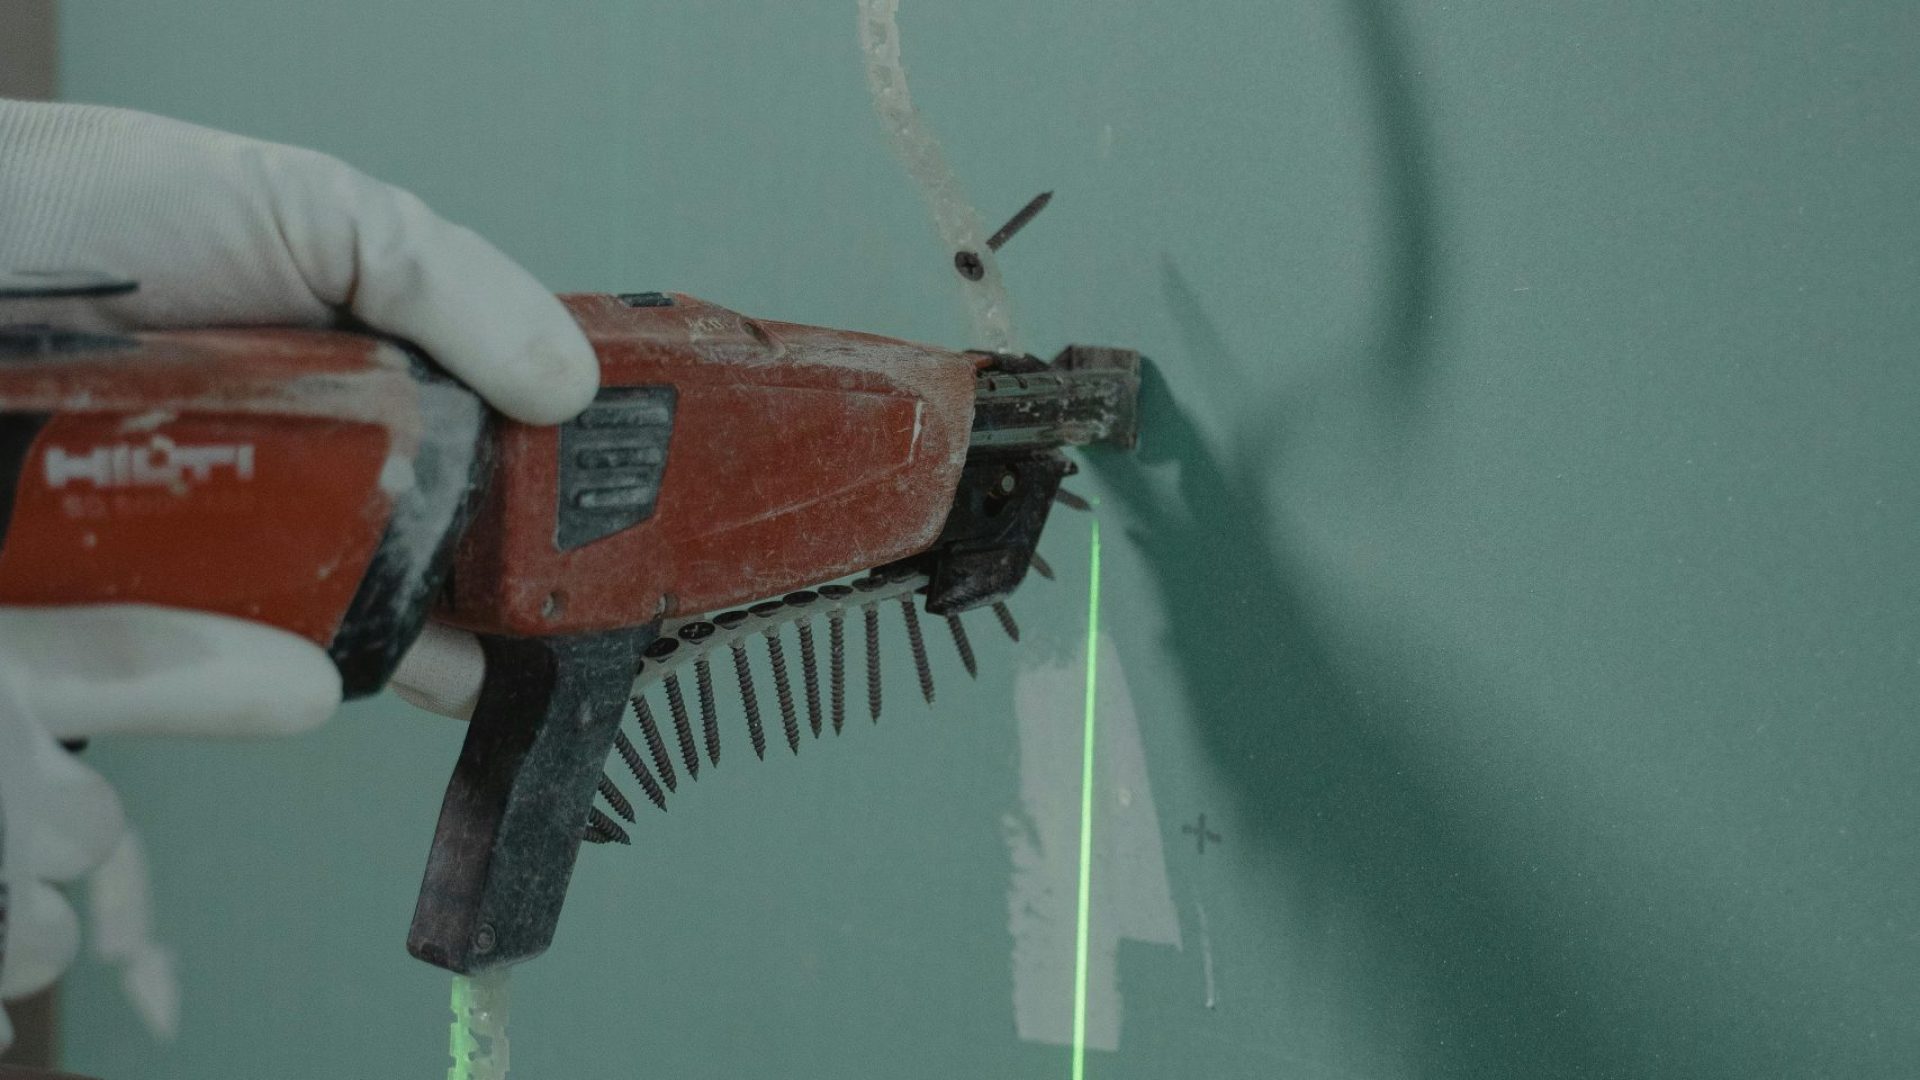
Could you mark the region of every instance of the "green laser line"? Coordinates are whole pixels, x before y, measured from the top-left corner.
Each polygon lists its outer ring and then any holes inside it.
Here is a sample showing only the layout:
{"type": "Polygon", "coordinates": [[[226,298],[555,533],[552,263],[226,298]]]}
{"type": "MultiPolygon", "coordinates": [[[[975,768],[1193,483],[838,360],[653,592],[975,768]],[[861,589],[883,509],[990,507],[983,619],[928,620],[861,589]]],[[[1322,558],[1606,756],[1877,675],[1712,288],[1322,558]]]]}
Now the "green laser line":
{"type": "Polygon", "coordinates": [[[1073,1035],[1072,1080],[1084,1080],[1091,879],[1091,847],[1094,801],[1093,797],[1100,572],[1100,536],[1098,519],[1092,519],[1087,634],[1087,648],[1081,781],[1081,798],[1073,1035]]]}

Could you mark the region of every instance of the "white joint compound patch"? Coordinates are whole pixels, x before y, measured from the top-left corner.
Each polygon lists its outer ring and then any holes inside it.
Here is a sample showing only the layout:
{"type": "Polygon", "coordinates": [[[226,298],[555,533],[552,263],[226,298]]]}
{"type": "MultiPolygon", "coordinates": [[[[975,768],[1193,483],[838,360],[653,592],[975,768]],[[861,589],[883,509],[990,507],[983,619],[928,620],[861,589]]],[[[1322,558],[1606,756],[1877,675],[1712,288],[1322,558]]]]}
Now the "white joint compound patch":
{"type": "MultiPolygon", "coordinates": [[[[1013,867],[1009,893],[1009,927],[1013,942],[1013,1000],[1017,1033],[1022,1040],[1063,1046],[1072,1044],[1076,941],[1080,803],[1079,781],[1083,736],[1085,646],[1073,657],[1019,674],[1015,699],[1019,741],[1020,809],[1004,820],[1013,867]]],[[[1182,941],[1161,842],[1161,829],[1146,768],[1137,715],[1111,639],[1099,638],[1098,734],[1094,759],[1094,814],[1085,1045],[1110,1052],[1119,1048],[1122,1006],[1116,963],[1121,939],[1180,948],[1182,941]]]]}

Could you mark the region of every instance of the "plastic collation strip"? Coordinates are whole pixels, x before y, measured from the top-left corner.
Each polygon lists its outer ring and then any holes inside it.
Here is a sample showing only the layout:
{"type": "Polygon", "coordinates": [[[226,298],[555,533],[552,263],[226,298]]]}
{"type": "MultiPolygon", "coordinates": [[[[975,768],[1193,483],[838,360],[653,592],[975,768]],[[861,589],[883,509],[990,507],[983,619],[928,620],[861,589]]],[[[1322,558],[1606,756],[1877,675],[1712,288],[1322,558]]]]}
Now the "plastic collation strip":
{"type": "Polygon", "coordinates": [[[455,975],[452,981],[452,1008],[454,1019],[451,1027],[449,1051],[454,1061],[448,1072],[448,1080],[504,1080],[508,1072],[509,1054],[506,1030],[510,997],[509,986],[510,967],[503,967],[475,976],[455,975]]]}
{"type": "Polygon", "coordinates": [[[979,281],[962,281],[970,311],[975,347],[1004,352],[1016,351],[1008,298],[994,252],[986,246],[986,233],[940,148],[913,105],[904,70],[896,18],[900,0],[859,0],[859,32],[873,104],[889,139],[928,204],[947,252],[971,251],[979,257],[985,272],[979,281]]]}

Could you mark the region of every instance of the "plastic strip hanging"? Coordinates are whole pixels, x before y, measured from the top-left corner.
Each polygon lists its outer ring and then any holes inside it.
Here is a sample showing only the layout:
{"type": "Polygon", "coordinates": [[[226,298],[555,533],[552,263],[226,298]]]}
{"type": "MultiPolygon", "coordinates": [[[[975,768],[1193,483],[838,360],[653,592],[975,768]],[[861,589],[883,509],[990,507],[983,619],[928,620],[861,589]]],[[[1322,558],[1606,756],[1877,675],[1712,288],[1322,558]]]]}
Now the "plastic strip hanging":
{"type": "Polygon", "coordinates": [[[859,0],[859,32],[873,104],[891,143],[928,203],[941,239],[949,253],[972,252],[984,270],[979,279],[961,281],[970,311],[975,347],[1001,352],[1017,352],[1008,296],[997,263],[975,209],[967,199],[940,146],[913,105],[903,64],[896,18],[900,0],[859,0]]]}

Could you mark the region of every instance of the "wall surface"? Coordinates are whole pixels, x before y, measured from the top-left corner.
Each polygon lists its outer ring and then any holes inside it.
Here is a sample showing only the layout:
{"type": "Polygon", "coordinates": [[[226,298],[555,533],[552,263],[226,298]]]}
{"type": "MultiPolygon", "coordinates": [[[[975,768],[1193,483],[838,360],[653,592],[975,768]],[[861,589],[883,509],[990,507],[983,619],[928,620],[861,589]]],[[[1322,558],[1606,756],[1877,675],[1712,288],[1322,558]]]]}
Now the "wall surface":
{"type": "MultiPolygon", "coordinates": [[[[1594,4],[908,2],[901,26],[917,99],[987,217],[1052,188],[1055,204],[1004,252],[1022,335],[1037,353],[1077,340],[1134,345],[1159,362],[1143,454],[1086,460],[1105,535],[1084,1050],[1088,1077],[1899,1077],[1920,1061],[1920,725],[1920,433],[1920,140],[1920,9],[1905,1],[1594,4]]],[[[65,6],[64,97],[136,107],[336,153],[492,237],[555,289],[688,290],[752,313],[965,345],[953,273],[868,107],[852,3],[98,3],[65,6]]],[[[889,667],[890,716],[760,764],[739,750],[637,830],[634,849],[586,853],[554,951],[515,976],[516,1076],[1069,1076],[1090,523],[1063,511],[1042,547],[1060,574],[1019,597],[1027,644],[1017,649],[974,625],[984,671],[973,686],[943,650],[937,710],[910,703],[911,669],[889,667]]],[[[155,854],[160,929],[181,951],[186,1033],[166,1048],[146,1040],[105,972],[83,966],[69,991],[69,1066],[106,1077],[432,1077],[444,1071],[447,982],[400,947],[458,728],[382,698],[307,738],[271,745],[103,742],[89,754],[121,787],[155,854]]]]}

